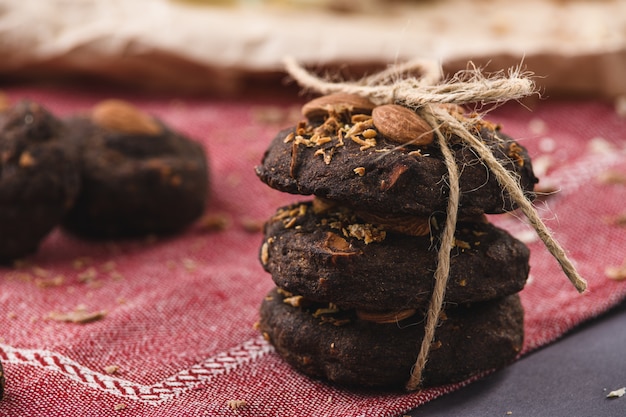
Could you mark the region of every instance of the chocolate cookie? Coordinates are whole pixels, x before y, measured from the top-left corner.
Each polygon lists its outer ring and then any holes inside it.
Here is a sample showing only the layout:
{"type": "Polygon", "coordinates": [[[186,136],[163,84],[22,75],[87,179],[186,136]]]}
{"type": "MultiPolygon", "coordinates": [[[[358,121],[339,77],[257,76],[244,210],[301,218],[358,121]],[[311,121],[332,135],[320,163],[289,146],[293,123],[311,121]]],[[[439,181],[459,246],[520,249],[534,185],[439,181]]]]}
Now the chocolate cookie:
{"type": "MultiPolygon", "coordinates": [[[[373,311],[401,310],[411,308],[426,308],[433,288],[438,251],[438,234],[436,218],[426,218],[423,231],[414,226],[419,237],[393,231],[394,226],[366,222],[359,215],[344,208],[336,207],[317,214],[310,202],[279,209],[273,218],[266,223],[264,244],[261,249],[261,260],[265,270],[270,273],[277,286],[315,301],[331,300],[340,307],[365,309],[373,311]]],[[[509,295],[519,291],[524,287],[529,271],[529,250],[525,245],[506,232],[485,221],[461,222],[457,226],[455,247],[452,252],[450,274],[446,294],[446,303],[462,303],[482,301],[509,295]]]]}
{"type": "MultiPolygon", "coordinates": [[[[308,375],[341,384],[371,387],[401,387],[408,381],[423,337],[423,316],[416,315],[395,323],[380,324],[358,319],[353,311],[339,311],[327,305],[312,304],[305,307],[295,307],[285,301],[285,296],[276,290],[272,290],[262,303],[260,311],[260,329],[282,357],[295,368],[308,375]]],[[[523,311],[518,294],[501,299],[447,309],[442,315],[423,375],[423,386],[427,387],[461,381],[479,373],[504,366],[513,360],[521,350],[523,341],[523,311]]]]}
{"type": "MultiPolygon", "coordinates": [[[[400,145],[381,133],[374,124],[367,122],[367,115],[352,116],[336,115],[323,120],[316,119],[282,131],[274,138],[256,171],[261,180],[277,190],[294,194],[313,195],[342,203],[358,209],[367,208],[374,211],[423,216],[446,211],[448,194],[447,171],[438,145],[434,143],[419,145],[406,143],[400,145]]],[[[450,143],[460,172],[460,212],[464,215],[487,213],[500,213],[514,209],[516,204],[502,189],[494,176],[469,147],[462,144],[456,136],[451,135],[450,143]]],[[[527,150],[512,139],[500,132],[498,128],[485,123],[476,127],[476,134],[492,150],[495,157],[520,180],[521,185],[531,199],[535,179],[527,150]]]]}
{"type": "Polygon", "coordinates": [[[79,188],[78,162],[75,155],[67,142],[67,132],[62,122],[37,103],[26,101],[22,101],[0,113],[0,261],[5,262],[36,252],[41,240],[58,224],[75,199],[79,188]]]}
{"type": "Polygon", "coordinates": [[[3,398],[5,385],[6,381],[5,382],[5,377],[1,362],[0,363],[0,400],[3,398]]]}
{"type": "Polygon", "coordinates": [[[209,187],[207,162],[204,148],[198,143],[172,130],[162,122],[143,113],[126,103],[114,100],[104,102],[95,107],[90,115],[72,117],[67,122],[81,157],[81,174],[83,185],[76,203],[63,221],[64,228],[81,235],[91,237],[124,237],[177,232],[197,219],[204,211],[209,187]]]}

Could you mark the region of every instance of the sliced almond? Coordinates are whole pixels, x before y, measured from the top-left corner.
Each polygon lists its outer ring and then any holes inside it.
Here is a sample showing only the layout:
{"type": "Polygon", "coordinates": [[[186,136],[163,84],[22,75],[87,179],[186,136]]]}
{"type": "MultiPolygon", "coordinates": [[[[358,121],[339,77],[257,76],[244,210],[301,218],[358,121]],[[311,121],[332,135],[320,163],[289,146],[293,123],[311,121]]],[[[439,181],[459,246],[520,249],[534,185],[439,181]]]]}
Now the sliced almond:
{"type": "Polygon", "coordinates": [[[271,244],[267,241],[262,244],[260,257],[263,265],[267,265],[269,263],[270,255],[270,249],[269,244],[271,244]]]}
{"type": "Polygon", "coordinates": [[[331,232],[327,232],[326,239],[324,243],[324,246],[334,252],[346,252],[351,251],[350,244],[347,240],[340,236],[336,234],[331,232]]]}
{"type": "Polygon", "coordinates": [[[365,211],[358,211],[357,216],[368,222],[379,226],[386,230],[413,236],[426,236],[430,235],[430,220],[428,217],[408,216],[396,216],[377,214],[365,211]]]}
{"type": "Polygon", "coordinates": [[[312,100],[305,104],[302,108],[302,113],[308,120],[322,118],[327,116],[332,113],[340,114],[346,112],[353,114],[370,114],[376,106],[366,98],[357,95],[342,93],[337,93],[319,97],[312,100]]]}
{"type": "Polygon", "coordinates": [[[314,213],[319,214],[326,212],[334,207],[336,207],[337,203],[331,200],[326,199],[319,197],[315,197],[313,200],[312,205],[314,213]]]}
{"type": "Polygon", "coordinates": [[[625,261],[622,265],[618,266],[610,266],[606,268],[605,269],[605,275],[609,278],[616,281],[621,281],[626,280],[626,263],[625,261]]]}
{"type": "Polygon", "coordinates": [[[112,99],[103,101],[96,105],[91,112],[91,119],[94,124],[104,128],[124,133],[133,134],[158,135],[162,130],[160,125],[149,115],[143,112],[131,104],[122,100],[112,99]]]}
{"type": "Polygon", "coordinates": [[[400,105],[391,104],[376,107],[373,109],[372,114],[374,125],[379,132],[390,140],[397,143],[402,144],[426,145],[432,143],[434,138],[432,128],[419,116],[413,111],[400,105]]]}
{"type": "Polygon", "coordinates": [[[304,297],[300,295],[294,295],[296,296],[288,297],[284,298],[283,301],[285,304],[289,304],[293,307],[299,307],[303,304],[304,297]]]}
{"type": "Polygon", "coordinates": [[[418,311],[415,309],[405,309],[403,310],[387,312],[374,312],[362,310],[356,310],[357,317],[362,320],[369,321],[381,324],[395,323],[405,319],[414,315],[418,311]]]}
{"type": "Polygon", "coordinates": [[[402,164],[398,164],[393,167],[388,178],[381,181],[380,187],[380,191],[387,191],[393,187],[401,176],[408,170],[408,166],[402,164]]]}

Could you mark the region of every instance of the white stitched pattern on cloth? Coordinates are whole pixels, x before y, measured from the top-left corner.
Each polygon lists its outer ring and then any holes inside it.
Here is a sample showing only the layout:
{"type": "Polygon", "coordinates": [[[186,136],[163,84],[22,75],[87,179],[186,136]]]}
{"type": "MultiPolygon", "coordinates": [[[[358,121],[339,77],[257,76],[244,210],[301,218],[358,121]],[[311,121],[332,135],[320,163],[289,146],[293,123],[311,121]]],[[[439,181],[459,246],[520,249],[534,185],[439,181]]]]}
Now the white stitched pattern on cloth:
{"type": "Polygon", "coordinates": [[[94,371],[85,367],[69,358],[54,352],[35,349],[22,349],[0,344],[0,357],[3,363],[32,366],[59,373],[74,381],[84,384],[94,389],[105,391],[110,394],[144,402],[153,405],[157,405],[175,397],[204,383],[219,375],[224,375],[273,351],[273,347],[261,337],[257,337],[207,359],[203,362],[195,365],[151,386],[139,384],[94,371]]]}

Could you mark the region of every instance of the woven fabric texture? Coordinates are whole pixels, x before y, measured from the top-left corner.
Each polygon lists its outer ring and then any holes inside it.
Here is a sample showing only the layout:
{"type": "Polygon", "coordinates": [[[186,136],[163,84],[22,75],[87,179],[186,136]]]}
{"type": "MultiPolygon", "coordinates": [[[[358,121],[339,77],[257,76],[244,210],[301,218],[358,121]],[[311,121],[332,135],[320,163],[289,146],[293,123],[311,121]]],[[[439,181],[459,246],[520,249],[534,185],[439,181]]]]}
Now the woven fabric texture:
{"type": "MultiPolygon", "coordinates": [[[[0,267],[0,356],[7,378],[5,397],[0,403],[0,416],[343,416],[394,417],[466,383],[413,393],[342,389],[301,375],[284,363],[255,329],[260,302],[273,283],[258,261],[262,236],[254,227],[269,218],[279,206],[307,199],[274,191],[258,181],[253,170],[275,133],[298,120],[300,100],[263,97],[243,100],[160,97],[116,93],[205,145],[210,164],[212,191],[205,218],[184,232],[172,237],[96,242],[77,238],[57,228],[47,237],[36,254],[19,267],[0,267]],[[86,324],[66,323],[50,319],[50,313],[73,311],[78,308],[105,313],[101,319],[86,324]],[[210,226],[216,219],[225,223],[221,231],[210,226]]],[[[543,186],[560,190],[537,200],[536,207],[589,284],[587,293],[579,295],[518,213],[492,216],[491,220],[528,244],[531,250],[531,279],[521,294],[526,313],[524,354],[555,340],[581,322],[600,314],[626,297],[626,282],[608,278],[605,269],[625,262],[626,229],[618,224],[626,199],[626,119],[621,119],[610,104],[595,102],[553,102],[546,99],[530,110],[514,102],[495,110],[488,117],[530,150],[543,186]]],[[[12,102],[26,97],[38,101],[60,117],[84,110],[112,94],[104,92],[18,87],[5,89],[12,102]]]]}

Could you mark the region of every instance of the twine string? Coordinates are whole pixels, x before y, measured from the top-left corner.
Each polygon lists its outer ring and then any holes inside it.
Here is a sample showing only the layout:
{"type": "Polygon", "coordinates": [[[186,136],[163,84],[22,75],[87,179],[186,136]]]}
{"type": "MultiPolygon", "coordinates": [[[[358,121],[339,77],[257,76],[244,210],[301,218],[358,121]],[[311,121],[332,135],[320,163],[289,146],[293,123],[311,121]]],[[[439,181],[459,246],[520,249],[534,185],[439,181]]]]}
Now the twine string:
{"type": "Polygon", "coordinates": [[[556,258],[565,274],[580,293],[586,290],[586,283],[564,251],[545,225],[530,201],[526,198],[518,180],[495,157],[489,148],[471,133],[466,125],[437,104],[501,103],[510,100],[517,100],[535,93],[534,82],[517,68],[510,71],[508,75],[501,73],[486,77],[475,67],[459,72],[446,82],[441,82],[441,70],[431,61],[417,60],[389,68],[355,83],[347,82],[331,82],[320,78],[307,71],[291,58],[286,58],[285,65],[287,72],[302,86],[322,94],[342,93],[355,94],[369,99],[375,104],[397,103],[412,108],[433,128],[446,165],[450,189],[445,226],[442,234],[435,277],[435,284],[426,316],[424,334],[419,353],[406,386],[406,390],[413,391],[419,389],[440,314],[443,307],[450,266],[450,256],[454,242],[459,200],[459,174],[455,159],[441,130],[444,126],[446,131],[458,136],[467,146],[471,147],[494,175],[500,185],[517,204],[552,255],[556,258]],[[420,78],[400,76],[412,72],[420,72],[420,78]]]}
{"type": "Polygon", "coordinates": [[[435,284],[427,312],[424,334],[419,353],[411,372],[410,378],[406,385],[407,391],[413,391],[419,388],[422,378],[422,373],[425,367],[432,343],[433,343],[436,329],[443,306],[450,268],[450,253],[454,246],[456,226],[460,194],[459,173],[453,154],[449,147],[431,110],[424,115],[426,122],[433,126],[448,172],[450,192],[447,207],[447,215],[442,235],[435,273],[435,284]]]}
{"type": "Polygon", "coordinates": [[[445,119],[452,132],[463,139],[477,153],[479,157],[488,167],[497,179],[499,183],[517,204],[520,209],[527,218],[529,222],[554,258],[558,261],[564,273],[580,294],[586,290],[586,282],[579,274],[572,262],[568,257],[565,251],[543,222],[532,204],[525,196],[518,182],[510,171],[506,170],[485,144],[470,133],[465,126],[457,121],[448,114],[439,113],[440,119],[445,119]]]}
{"type": "Polygon", "coordinates": [[[412,61],[402,68],[402,72],[409,72],[413,70],[422,71],[423,75],[419,78],[411,77],[402,79],[393,76],[393,68],[383,71],[382,76],[376,75],[365,78],[363,82],[358,83],[350,82],[342,82],[338,83],[322,79],[309,72],[301,66],[292,58],[286,58],[284,62],[287,72],[302,86],[323,94],[341,93],[356,94],[368,98],[376,104],[384,104],[395,102],[411,107],[419,107],[428,104],[438,104],[453,103],[458,104],[481,103],[496,103],[524,98],[534,92],[534,84],[531,79],[523,76],[519,70],[513,70],[507,77],[503,74],[497,74],[489,78],[482,76],[479,71],[462,71],[448,82],[444,83],[437,83],[441,77],[440,71],[434,69],[432,62],[421,60],[412,61]]]}

